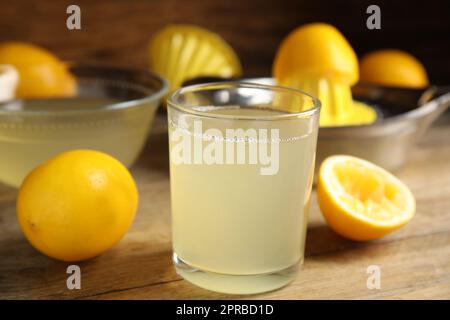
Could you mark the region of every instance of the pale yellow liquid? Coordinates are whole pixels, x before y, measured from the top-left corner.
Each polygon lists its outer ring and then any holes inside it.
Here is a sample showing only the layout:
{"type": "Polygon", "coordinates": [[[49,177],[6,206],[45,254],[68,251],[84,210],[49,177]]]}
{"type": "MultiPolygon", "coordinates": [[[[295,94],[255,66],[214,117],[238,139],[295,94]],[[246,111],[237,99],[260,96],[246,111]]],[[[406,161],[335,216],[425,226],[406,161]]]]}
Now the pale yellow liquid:
{"type": "MultiPolygon", "coordinates": [[[[136,114],[132,111],[125,110],[112,114],[77,114],[61,117],[27,115],[23,118],[18,111],[16,116],[0,117],[0,182],[18,188],[26,175],[38,165],[50,158],[64,151],[75,149],[92,149],[105,152],[115,157],[126,165],[130,165],[136,157],[147,135],[149,121],[153,116],[153,112],[147,112],[136,114]]],[[[8,106],[6,108],[32,111],[36,110],[55,111],[69,109],[87,110],[100,108],[117,101],[103,98],[72,98],[64,99],[32,100],[8,106]]]]}
{"type": "MultiPolygon", "coordinates": [[[[312,179],[317,131],[313,128],[311,120],[297,121],[256,122],[252,120],[227,121],[210,119],[202,119],[203,130],[210,128],[219,128],[223,133],[225,128],[278,128],[280,133],[279,150],[279,172],[274,175],[260,175],[260,164],[188,165],[170,163],[171,181],[173,237],[173,246],[176,256],[191,267],[216,274],[213,278],[200,274],[178,270],[184,277],[200,286],[213,290],[232,293],[251,293],[272,290],[293,279],[295,272],[282,279],[275,277],[264,278],[260,275],[274,274],[303,262],[307,217],[312,179]],[[234,275],[241,279],[244,275],[250,277],[245,281],[234,281],[225,275],[234,275]]],[[[223,110],[219,113],[239,115],[272,115],[274,111],[263,110],[239,109],[223,110]]],[[[202,142],[204,146],[214,142],[197,137],[193,138],[202,142]]],[[[174,125],[168,127],[171,135],[174,131],[174,125]]],[[[175,144],[172,140],[170,144],[171,151],[175,144]]],[[[261,143],[276,143],[269,140],[261,143]]],[[[246,150],[250,142],[246,142],[246,150]]],[[[185,131],[186,135],[193,134],[185,131]]]]}

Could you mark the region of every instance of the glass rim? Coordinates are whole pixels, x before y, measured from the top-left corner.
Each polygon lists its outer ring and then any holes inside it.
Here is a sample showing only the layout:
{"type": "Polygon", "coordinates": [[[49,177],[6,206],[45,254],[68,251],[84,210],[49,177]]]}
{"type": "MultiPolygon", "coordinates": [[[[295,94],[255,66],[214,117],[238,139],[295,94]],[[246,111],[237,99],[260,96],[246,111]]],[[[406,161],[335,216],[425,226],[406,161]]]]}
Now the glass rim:
{"type": "MultiPolygon", "coordinates": [[[[41,101],[56,99],[67,99],[85,97],[77,92],[72,96],[62,96],[43,98],[17,98],[10,100],[0,102],[0,120],[4,117],[15,116],[35,118],[38,117],[52,117],[59,118],[77,116],[95,115],[141,107],[151,103],[156,102],[163,98],[168,91],[169,87],[167,80],[158,74],[143,68],[115,66],[109,64],[99,63],[67,63],[71,70],[83,69],[93,72],[101,73],[102,72],[122,72],[130,77],[134,74],[142,78],[151,79],[157,82],[159,85],[151,88],[143,84],[133,82],[132,80],[124,79],[117,80],[104,78],[102,74],[89,75],[78,75],[75,71],[74,75],[77,85],[91,81],[95,82],[99,84],[106,83],[110,83],[114,87],[121,83],[131,87],[139,87],[145,90],[153,90],[149,93],[144,93],[143,97],[138,97],[110,103],[103,106],[90,109],[81,109],[73,108],[61,110],[48,110],[44,109],[24,110],[25,109],[13,110],[5,109],[3,106],[10,104],[27,102],[35,100],[41,101]]],[[[111,98],[107,94],[105,98],[111,98]]]]}
{"type": "Polygon", "coordinates": [[[209,118],[235,120],[261,120],[265,121],[278,120],[295,119],[309,117],[319,114],[321,106],[320,100],[312,95],[300,90],[288,87],[275,85],[261,84],[243,81],[224,81],[220,82],[211,82],[186,86],[179,88],[167,98],[167,105],[181,112],[205,118],[209,118]],[[311,99],[312,103],[311,108],[298,112],[265,116],[226,115],[209,113],[206,111],[197,110],[184,106],[177,102],[177,99],[186,92],[207,91],[216,88],[241,88],[258,89],[282,92],[305,96],[311,99]]]}

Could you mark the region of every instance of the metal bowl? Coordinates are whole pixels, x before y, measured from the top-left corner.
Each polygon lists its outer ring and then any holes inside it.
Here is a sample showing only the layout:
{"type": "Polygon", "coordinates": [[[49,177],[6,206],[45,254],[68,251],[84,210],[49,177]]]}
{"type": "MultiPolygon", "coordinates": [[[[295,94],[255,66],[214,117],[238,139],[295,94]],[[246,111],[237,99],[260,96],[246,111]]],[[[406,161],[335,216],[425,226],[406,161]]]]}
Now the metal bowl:
{"type": "Polygon", "coordinates": [[[376,123],[369,125],[333,127],[320,128],[319,132],[317,164],[320,164],[323,159],[334,154],[345,154],[352,155],[366,159],[391,171],[397,170],[405,164],[410,150],[431,124],[450,104],[450,90],[443,88],[431,88],[423,90],[396,88],[391,88],[369,85],[359,85],[353,89],[355,98],[365,102],[381,111],[381,118],[376,123]]]}
{"type": "Polygon", "coordinates": [[[139,154],[145,142],[156,111],[161,99],[168,91],[166,80],[146,70],[114,67],[94,64],[73,64],[70,69],[77,82],[77,92],[74,97],[64,98],[12,100],[0,104],[0,181],[11,186],[18,187],[26,175],[35,167],[49,158],[61,152],[73,149],[92,149],[105,152],[115,157],[127,166],[131,165],[139,154]]]}
{"type": "MultiPolygon", "coordinates": [[[[375,108],[379,116],[378,120],[370,125],[323,127],[319,128],[316,169],[320,166],[322,160],[331,155],[338,154],[352,155],[366,159],[391,171],[395,171],[404,165],[408,158],[409,151],[434,120],[450,106],[450,87],[432,87],[422,90],[384,87],[365,84],[360,84],[352,89],[354,97],[358,100],[365,102],[375,108]]],[[[247,78],[240,81],[265,84],[275,84],[275,80],[271,78],[247,78]]],[[[202,78],[189,81],[189,84],[203,82],[218,81],[218,78],[202,78]]]]}

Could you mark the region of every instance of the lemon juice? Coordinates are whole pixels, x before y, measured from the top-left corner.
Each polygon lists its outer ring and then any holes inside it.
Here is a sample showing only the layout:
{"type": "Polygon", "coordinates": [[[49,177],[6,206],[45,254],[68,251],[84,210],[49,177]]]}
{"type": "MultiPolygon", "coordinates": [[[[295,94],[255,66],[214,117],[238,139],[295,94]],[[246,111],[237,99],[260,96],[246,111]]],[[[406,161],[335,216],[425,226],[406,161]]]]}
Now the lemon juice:
{"type": "Polygon", "coordinates": [[[92,149],[105,152],[115,157],[126,165],[130,165],[137,156],[147,136],[148,124],[153,115],[152,111],[137,114],[131,110],[113,110],[109,112],[104,112],[104,108],[119,101],[115,99],[95,97],[78,97],[74,98],[67,98],[19,100],[0,105],[0,182],[17,188],[29,172],[37,166],[56,154],[73,149],[92,149]]]}
{"type": "Polygon", "coordinates": [[[267,108],[247,108],[236,106],[200,108],[206,114],[203,118],[187,115],[180,116],[178,111],[169,109],[169,128],[171,160],[170,170],[171,185],[174,260],[178,272],[186,279],[204,288],[227,293],[254,293],[272,290],[288,283],[294,279],[298,267],[303,260],[308,210],[313,173],[317,133],[317,119],[308,117],[267,121],[254,120],[259,118],[282,116],[284,112],[267,108]],[[199,151],[203,152],[203,160],[179,161],[180,144],[186,142],[187,147],[183,151],[193,158],[199,151]],[[240,120],[231,120],[230,115],[240,120]],[[213,153],[213,159],[206,159],[213,153]],[[201,126],[202,132],[195,131],[201,126]],[[240,158],[245,153],[245,161],[240,158]],[[234,135],[226,134],[234,131],[234,135]]]}

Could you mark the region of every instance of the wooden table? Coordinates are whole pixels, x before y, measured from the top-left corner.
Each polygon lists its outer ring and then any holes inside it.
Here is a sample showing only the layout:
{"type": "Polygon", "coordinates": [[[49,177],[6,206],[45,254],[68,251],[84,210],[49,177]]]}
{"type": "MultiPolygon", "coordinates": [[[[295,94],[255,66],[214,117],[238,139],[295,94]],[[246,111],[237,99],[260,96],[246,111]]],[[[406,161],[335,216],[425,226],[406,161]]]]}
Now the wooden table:
{"type": "MultiPolygon", "coordinates": [[[[264,294],[244,297],[262,299],[357,299],[450,298],[450,115],[445,115],[426,135],[412,153],[409,164],[397,174],[412,190],[417,200],[417,212],[415,218],[404,228],[379,240],[365,243],[357,243],[343,239],[330,230],[320,214],[314,193],[307,240],[305,264],[297,279],[290,285],[280,290],[264,294]],[[366,282],[368,277],[367,270],[368,265],[378,265],[381,269],[381,289],[367,289],[366,282]]],[[[160,115],[157,119],[148,145],[132,171],[137,180],[140,192],[140,207],[135,222],[123,240],[111,250],[96,258],[79,264],[81,268],[81,290],[68,290],[66,284],[68,264],[50,259],[34,250],[23,237],[16,220],[15,211],[16,190],[0,186],[0,298],[17,299],[198,299],[233,298],[237,297],[210,292],[196,287],[183,280],[175,273],[171,260],[170,205],[167,139],[164,115],[160,115]]]]}

